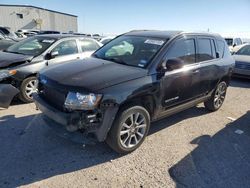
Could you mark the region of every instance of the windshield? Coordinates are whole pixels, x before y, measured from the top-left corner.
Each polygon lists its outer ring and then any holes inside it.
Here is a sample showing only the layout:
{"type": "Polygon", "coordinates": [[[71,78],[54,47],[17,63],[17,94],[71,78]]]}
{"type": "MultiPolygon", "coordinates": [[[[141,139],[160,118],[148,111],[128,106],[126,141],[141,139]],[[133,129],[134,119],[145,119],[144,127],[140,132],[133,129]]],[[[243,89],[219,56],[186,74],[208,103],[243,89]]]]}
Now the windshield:
{"type": "Polygon", "coordinates": [[[238,55],[246,55],[250,56],[250,45],[247,45],[239,49],[236,53],[238,55]]]}
{"type": "Polygon", "coordinates": [[[123,35],[106,44],[106,45],[98,50],[93,56],[94,56],[101,59],[112,61],[117,63],[124,64],[137,67],[142,67],[142,68],[146,67],[161,48],[164,44],[167,41],[163,39],[158,39],[146,37],[136,36],[125,36],[123,35]]]}
{"type": "Polygon", "coordinates": [[[226,42],[227,42],[228,46],[232,46],[233,44],[233,39],[231,38],[225,38],[226,42]]]}
{"type": "Polygon", "coordinates": [[[52,45],[56,40],[56,39],[45,37],[31,37],[33,38],[26,39],[15,44],[11,46],[6,50],[5,51],[7,52],[20,54],[36,56],[41,54],[42,53],[52,45]]]}

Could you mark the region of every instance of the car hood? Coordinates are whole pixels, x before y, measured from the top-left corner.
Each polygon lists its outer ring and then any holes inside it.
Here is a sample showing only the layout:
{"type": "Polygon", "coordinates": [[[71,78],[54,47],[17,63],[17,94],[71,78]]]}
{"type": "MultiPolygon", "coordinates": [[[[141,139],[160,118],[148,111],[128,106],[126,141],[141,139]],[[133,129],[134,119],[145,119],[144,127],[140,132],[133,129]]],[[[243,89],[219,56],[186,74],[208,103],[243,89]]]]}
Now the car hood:
{"type": "Polygon", "coordinates": [[[250,63],[250,56],[244,55],[235,55],[233,56],[236,62],[246,62],[250,63]]]}
{"type": "Polygon", "coordinates": [[[102,89],[124,82],[142,77],[147,75],[147,70],[145,69],[124,65],[108,61],[95,58],[87,58],[87,59],[76,61],[72,61],[56,66],[54,66],[44,71],[40,72],[41,77],[52,81],[62,86],[70,88],[75,87],[81,90],[90,91],[96,91],[102,89]]]}
{"type": "Polygon", "coordinates": [[[33,56],[18,54],[11,53],[5,52],[0,52],[0,69],[4,68],[8,68],[9,66],[18,65],[25,63],[25,62],[30,60],[34,57],[33,56]]]}

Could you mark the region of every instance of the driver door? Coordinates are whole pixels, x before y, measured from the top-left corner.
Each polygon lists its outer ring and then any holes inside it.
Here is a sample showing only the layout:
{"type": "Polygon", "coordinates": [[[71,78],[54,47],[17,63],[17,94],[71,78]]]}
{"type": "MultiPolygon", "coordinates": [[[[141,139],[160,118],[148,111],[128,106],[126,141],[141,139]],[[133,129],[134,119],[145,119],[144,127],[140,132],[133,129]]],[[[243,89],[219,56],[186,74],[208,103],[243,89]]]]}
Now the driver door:
{"type": "Polygon", "coordinates": [[[199,80],[200,76],[199,71],[199,63],[196,63],[196,51],[195,38],[190,37],[184,37],[186,38],[177,39],[169,48],[165,57],[166,66],[167,68],[165,74],[161,80],[162,97],[161,101],[163,109],[167,109],[184,103],[196,98],[196,93],[199,88],[199,80]],[[181,67],[177,66],[172,70],[168,68],[168,64],[172,59],[177,59],[182,62],[181,67]]]}
{"type": "Polygon", "coordinates": [[[52,49],[50,53],[51,54],[51,58],[52,59],[48,60],[48,66],[66,62],[67,61],[73,60],[80,59],[80,55],[76,40],[75,39],[71,39],[69,40],[65,40],[61,42],[52,49]]]}

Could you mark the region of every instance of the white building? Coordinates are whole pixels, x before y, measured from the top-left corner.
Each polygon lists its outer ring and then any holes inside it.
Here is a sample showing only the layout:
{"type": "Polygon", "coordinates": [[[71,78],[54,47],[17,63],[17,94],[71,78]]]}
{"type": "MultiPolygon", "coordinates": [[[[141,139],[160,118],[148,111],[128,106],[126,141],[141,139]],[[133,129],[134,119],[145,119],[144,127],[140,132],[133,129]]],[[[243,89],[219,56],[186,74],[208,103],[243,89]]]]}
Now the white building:
{"type": "Polygon", "coordinates": [[[76,15],[69,14],[51,10],[46,9],[29,5],[10,5],[0,4],[0,26],[9,27],[12,31],[16,31],[20,29],[28,29],[47,30],[51,30],[65,32],[74,31],[72,32],[77,32],[78,28],[77,17],[76,15]]]}

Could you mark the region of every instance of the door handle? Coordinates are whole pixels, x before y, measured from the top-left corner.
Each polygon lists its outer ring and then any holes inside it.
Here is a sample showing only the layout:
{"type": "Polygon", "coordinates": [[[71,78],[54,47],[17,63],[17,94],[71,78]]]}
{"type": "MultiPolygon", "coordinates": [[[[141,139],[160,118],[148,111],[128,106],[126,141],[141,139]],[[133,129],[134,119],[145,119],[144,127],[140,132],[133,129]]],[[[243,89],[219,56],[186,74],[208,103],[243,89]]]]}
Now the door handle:
{"type": "Polygon", "coordinates": [[[80,59],[80,57],[75,58],[78,59],[80,59]]]}

